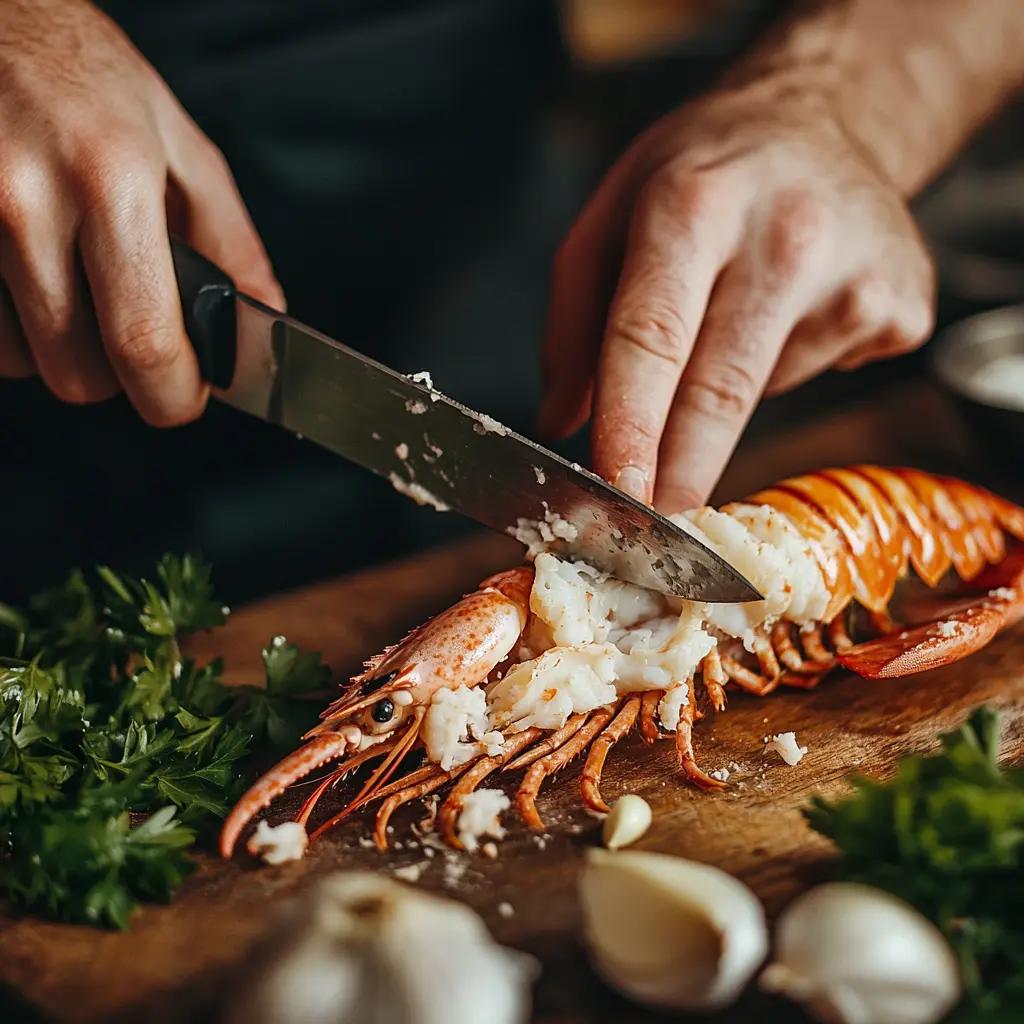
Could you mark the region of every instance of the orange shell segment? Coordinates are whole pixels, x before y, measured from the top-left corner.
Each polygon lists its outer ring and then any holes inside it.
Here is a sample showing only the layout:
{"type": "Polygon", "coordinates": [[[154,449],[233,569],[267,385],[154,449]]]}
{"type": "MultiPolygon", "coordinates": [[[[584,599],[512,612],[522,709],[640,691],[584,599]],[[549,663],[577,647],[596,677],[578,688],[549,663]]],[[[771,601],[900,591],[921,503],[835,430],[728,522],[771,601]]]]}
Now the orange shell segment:
{"type": "Polygon", "coordinates": [[[876,485],[865,477],[845,468],[832,468],[821,471],[820,475],[831,479],[845,490],[872,519],[892,569],[894,579],[898,580],[907,573],[911,546],[910,537],[898,514],[876,485]]]}
{"type": "Polygon", "coordinates": [[[772,488],[754,494],[746,500],[750,503],[768,505],[785,514],[793,523],[810,546],[819,564],[831,599],[825,614],[826,621],[831,620],[847,606],[853,595],[854,586],[850,571],[850,556],[843,546],[833,526],[803,500],[788,492],[772,488]]]}
{"type": "Polygon", "coordinates": [[[909,532],[911,541],[910,556],[911,563],[918,576],[930,587],[936,586],[949,569],[951,562],[937,535],[938,528],[930,511],[905,481],[890,470],[871,465],[859,465],[854,470],[880,488],[898,514],[909,532]]]}
{"type": "Polygon", "coordinates": [[[895,587],[895,575],[890,573],[873,520],[863,512],[848,494],[832,481],[818,474],[813,474],[783,481],[777,485],[779,489],[794,493],[806,501],[836,528],[838,536],[843,540],[850,554],[850,566],[857,601],[868,610],[879,612],[886,608],[895,587]]]}
{"type": "Polygon", "coordinates": [[[927,505],[937,523],[941,524],[938,534],[957,572],[963,580],[969,580],[978,574],[985,564],[985,559],[964,516],[950,496],[934,476],[912,469],[898,469],[897,473],[910,485],[923,503],[927,505]]]}
{"type": "Polygon", "coordinates": [[[945,489],[969,523],[972,534],[984,556],[990,564],[996,564],[1005,557],[1006,547],[1004,535],[991,502],[986,500],[987,496],[984,491],[957,479],[942,477],[940,481],[945,489]]]}
{"type": "Polygon", "coordinates": [[[1003,529],[1019,540],[1024,541],[1024,509],[996,495],[988,493],[986,497],[1003,529]]]}

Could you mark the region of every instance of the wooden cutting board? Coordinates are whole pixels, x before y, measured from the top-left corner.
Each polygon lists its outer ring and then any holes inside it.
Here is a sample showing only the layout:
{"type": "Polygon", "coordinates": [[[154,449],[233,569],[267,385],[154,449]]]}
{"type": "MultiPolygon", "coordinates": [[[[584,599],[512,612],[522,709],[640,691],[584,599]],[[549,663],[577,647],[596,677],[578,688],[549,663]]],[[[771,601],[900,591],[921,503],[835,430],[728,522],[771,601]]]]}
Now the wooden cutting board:
{"type": "MultiPolygon", "coordinates": [[[[321,839],[303,861],[274,868],[200,855],[198,874],[183,887],[172,906],[145,908],[127,935],[0,917],[0,980],[49,1019],[76,1024],[138,1020],[176,1022],[208,1019],[246,950],[266,929],[276,906],[312,880],[332,870],[357,867],[390,873],[395,867],[428,863],[418,884],[456,896],[479,910],[499,941],[539,955],[545,970],[536,991],[536,1021],[554,1024],[659,1020],[611,994],[590,974],[577,939],[576,875],[584,848],[595,841],[599,824],[578,803],[578,764],[547,785],[539,805],[552,837],[543,847],[515,823],[496,861],[442,853],[427,861],[421,849],[404,848],[386,856],[358,844],[368,822],[356,819],[321,839]],[[504,901],[515,909],[511,918],[498,914],[504,901]]],[[[954,727],[982,701],[1004,708],[1007,720],[1004,757],[1016,761],[1024,755],[1024,630],[1017,628],[962,664],[901,681],[877,683],[837,675],[811,693],[785,692],[763,700],[735,695],[726,714],[706,719],[696,730],[697,757],[710,769],[738,764],[723,795],[700,794],[678,780],[671,743],[648,748],[635,739],[616,748],[604,771],[606,799],[628,791],[642,794],[654,808],[655,822],[637,848],[676,853],[723,867],[753,886],[773,915],[796,893],[828,871],[829,845],[808,830],[799,812],[813,793],[837,794],[850,770],[887,775],[904,752],[931,749],[936,734],[954,727]],[[793,729],[810,753],[794,768],[763,752],[763,736],[793,729]]],[[[260,647],[276,634],[322,653],[338,674],[347,674],[369,655],[454,599],[489,572],[515,563],[520,548],[490,535],[237,611],[227,627],[193,645],[193,655],[226,658],[230,682],[258,679],[260,647]]],[[[717,497],[738,497],[794,472],[857,461],[909,464],[974,478],[1020,501],[1021,492],[993,475],[958,430],[942,398],[923,384],[807,426],[759,440],[739,451],[717,497]]],[[[751,993],[731,1012],[715,1020],[804,1019],[791,1006],[751,993]]],[[[284,797],[274,809],[277,821],[296,808],[297,797],[284,797]]],[[[408,840],[410,815],[395,819],[397,840],[408,840]]]]}

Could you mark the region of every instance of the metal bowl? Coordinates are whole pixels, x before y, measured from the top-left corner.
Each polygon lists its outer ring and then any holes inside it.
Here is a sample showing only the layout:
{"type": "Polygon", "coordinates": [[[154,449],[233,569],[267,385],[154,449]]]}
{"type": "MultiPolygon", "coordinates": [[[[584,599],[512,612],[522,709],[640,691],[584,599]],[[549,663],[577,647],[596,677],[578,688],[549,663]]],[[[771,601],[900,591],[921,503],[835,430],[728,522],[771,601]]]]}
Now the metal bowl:
{"type": "Polygon", "coordinates": [[[1020,473],[1024,473],[1024,381],[1018,397],[1009,388],[1004,395],[979,382],[978,375],[997,361],[1017,357],[1024,363],[1024,304],[993,309],[959,321],[942,331],[931,346],[931,369],[940,384],[953,399],[967,422],[995,457],[1001,457],[1020,473]]]}
{"type": "Polygon", "coordinates": [[[1019,159],[1011,166],[990,170],[966,167],[935,187],[915,203],[915,215],[932,251],[939,279],[939,303],[941,319],[946,322],[996,308],[1024,302],[1024,162],[1019,159]]]}

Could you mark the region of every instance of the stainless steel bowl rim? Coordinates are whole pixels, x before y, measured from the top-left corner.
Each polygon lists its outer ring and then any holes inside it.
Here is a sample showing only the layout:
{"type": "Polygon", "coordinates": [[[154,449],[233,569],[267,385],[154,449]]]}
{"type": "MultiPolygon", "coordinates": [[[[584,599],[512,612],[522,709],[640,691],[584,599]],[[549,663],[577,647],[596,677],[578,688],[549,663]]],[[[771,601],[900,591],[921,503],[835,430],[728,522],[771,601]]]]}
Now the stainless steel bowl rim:
{"type": "MultiPolygon", "coordinates": [[[[963,398],[978,405],[1024,414],[1024,395],[1020,405],[1003,403],[983,397],[972,389],[963,370],[966,355],[972,349],[987,347],[1004,339],[1015,340],[1016,344],[1011,343],[1009,351],[1017,351],[1024,357],[1024,304],[999,307],[976,314],[953,323],[939,333],[931,347],[930,360],[932,371],[946,388],[963,398]]],[[[980,360],[982,364],[998,356],[987,359],[983,356],[980,360]]]]}

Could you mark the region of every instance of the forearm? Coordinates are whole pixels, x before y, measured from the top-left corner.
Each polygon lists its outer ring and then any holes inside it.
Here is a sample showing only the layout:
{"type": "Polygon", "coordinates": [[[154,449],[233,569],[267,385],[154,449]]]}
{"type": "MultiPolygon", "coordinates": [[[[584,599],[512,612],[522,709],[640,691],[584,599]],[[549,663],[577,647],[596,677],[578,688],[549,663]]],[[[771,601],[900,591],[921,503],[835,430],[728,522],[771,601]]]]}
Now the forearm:
{"type": "Polygon", "coordinates": [[[1024,83],[1024,0],[815,0],[796,4],[793,14],[725,78],[725,87],[765,89],[806,103],[820,102],[865,149],[882,171],[906,197],[916,193],[955,156],[970,135],[1024,83]]]}

